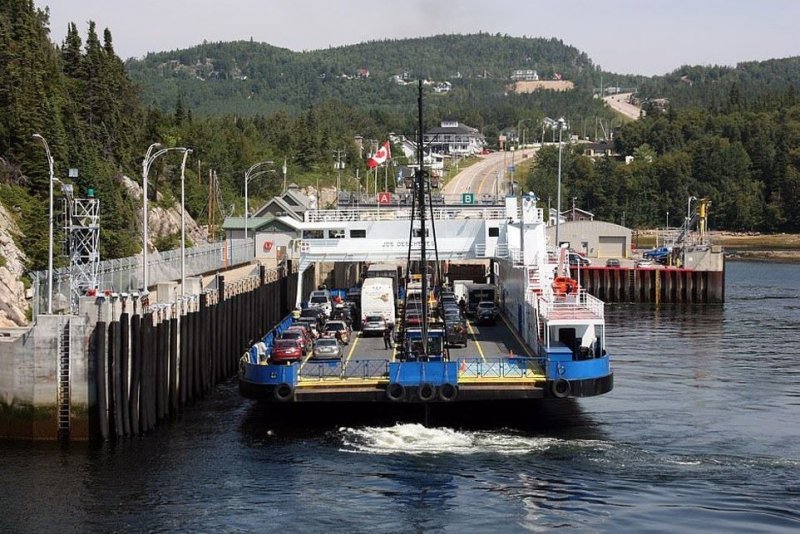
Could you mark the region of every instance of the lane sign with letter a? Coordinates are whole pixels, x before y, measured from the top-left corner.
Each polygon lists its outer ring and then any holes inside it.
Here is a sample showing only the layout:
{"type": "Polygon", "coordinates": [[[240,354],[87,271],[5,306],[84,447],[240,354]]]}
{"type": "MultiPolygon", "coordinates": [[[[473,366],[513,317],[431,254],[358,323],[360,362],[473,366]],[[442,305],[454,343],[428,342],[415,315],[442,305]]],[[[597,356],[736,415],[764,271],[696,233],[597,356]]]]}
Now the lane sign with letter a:
{"type": "Polygon", "coordinates": [[[387,205],[391,204],[391,193],[389,192],[379,192],[377,196],[377,200],[380,205],[387,205]]]}

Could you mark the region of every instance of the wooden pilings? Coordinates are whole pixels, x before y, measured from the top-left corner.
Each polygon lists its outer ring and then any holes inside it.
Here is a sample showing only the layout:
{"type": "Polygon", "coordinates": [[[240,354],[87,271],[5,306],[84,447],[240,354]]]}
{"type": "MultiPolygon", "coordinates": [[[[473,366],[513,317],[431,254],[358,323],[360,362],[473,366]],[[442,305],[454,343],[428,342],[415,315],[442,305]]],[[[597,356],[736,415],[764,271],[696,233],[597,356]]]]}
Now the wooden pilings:
{"type": "Polygon", "coordinates": [[[288,272],[260,269],[257,276],[231,283],[219,276],[217,290],[168,305],[141,306],[141,302],[133,299],[109,300],[111,321],[97,321],[94,333],[92,361],[94,372],[95,392],[92,413],[94,436],[100,439],[118,438],[146,433],[164,419],[179,415],[185,407],[209,394],[217,384],[230,378],[236,373],[242,352],[284,318],[293,308],[297,285],[297,275],[293,273],[290,265],[288,272]]]}
{"type": "Polygon", "coordinates": [[[655,303],[724,303],[724,271],[708,271],[672,268],[615,268],[589,267],[580,269],[580,275],[577,268],[571,268],[571,276],[576,279],[580,276],[580,283],[589,293],[606,302],[655,303]]]}

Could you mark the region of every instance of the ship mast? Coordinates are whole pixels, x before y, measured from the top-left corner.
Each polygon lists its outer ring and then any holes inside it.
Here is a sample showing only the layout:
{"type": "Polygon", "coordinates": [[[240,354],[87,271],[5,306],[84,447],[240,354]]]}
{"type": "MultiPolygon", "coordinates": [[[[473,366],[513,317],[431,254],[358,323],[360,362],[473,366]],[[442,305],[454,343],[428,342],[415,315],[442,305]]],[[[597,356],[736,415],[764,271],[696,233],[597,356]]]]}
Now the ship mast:
{"type": "MultiPolygon", "coordinates": [[[[423,129],[422,80],[418,80],[418,129],[417,152],[418,167],[415,175],[417,199],[417,204],[419,208],[420,231],[419,235],[421,245],[420,262],[422,309],[421,339],[423,347],[423,354],[427,359],[428,353],[428,322],[429,318],[428,301],[428,290],[426,248],[425,193],[425,172],[423,168],[424,157],[423,144],[423,129]]],[[[413,213],[412,215],[412,227],[413,225],[413,213]]]]}

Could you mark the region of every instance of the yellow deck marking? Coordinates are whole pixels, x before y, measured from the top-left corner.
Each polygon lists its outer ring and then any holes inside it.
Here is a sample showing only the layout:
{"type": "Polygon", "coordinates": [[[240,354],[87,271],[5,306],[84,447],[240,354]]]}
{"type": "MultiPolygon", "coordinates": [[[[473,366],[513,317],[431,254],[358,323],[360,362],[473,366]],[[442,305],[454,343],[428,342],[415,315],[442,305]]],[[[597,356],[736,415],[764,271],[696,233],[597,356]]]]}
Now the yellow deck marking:
{"type": "Polygon", "coordinates": [[[528,357],[534,357],[527,345],[520,337],[514,328],[504,315],[500,313],[500,316],[505,324],[506,324],[509,330],[512,335],[523,348],[528,357]]]}
{"type": "Polygon", "coordinates": [[[302,360],[298,371],[302,371],[303,368],[313,355],[313,348],[312,351],[306,354],[302,360]]]}
{"type": "Polygon", "coordinates": [[[361,335],[359,331],[359,335],[355,337],[355,340],[352,340],[351,343],[350,349],[344,362],[343,367],[347,365],[347,364],[350,360],[354,352],[361,335]]]}
{"type": "Polygon", "coordinates": [[[467,326],[468,332],[472,337],[473,340],[477,347],[479,354],[481,358],[484,363],[487,361],[485,357],[479,341],[478,341],[471,323],[467,320],[467,326]]]}

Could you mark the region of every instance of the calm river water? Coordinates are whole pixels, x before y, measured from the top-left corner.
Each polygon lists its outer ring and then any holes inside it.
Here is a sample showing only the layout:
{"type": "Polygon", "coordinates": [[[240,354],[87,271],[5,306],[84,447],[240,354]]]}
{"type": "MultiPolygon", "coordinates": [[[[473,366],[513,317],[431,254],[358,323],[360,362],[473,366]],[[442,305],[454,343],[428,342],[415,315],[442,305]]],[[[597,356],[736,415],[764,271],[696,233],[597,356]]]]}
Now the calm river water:
{"type": "Polygon", "coordinates": [[[462,430],[405,425],[297,431],[268,426],[258,405],[239,399],[234,382],[219,387],[215,395],[146,437],[103,446],[0,443],[0,532],[177,530],[184,531],[389,532],[407,531],[504,532],[565,528],[569,531],[657,531],[775,532],[800,530],[800,271],[799,265],[729,262],[726,305],[717,307],[608,306],[608,349],[615,357],[616,388],[607,396],[562,404],[564,425],[557,428],[462,430]]]}

